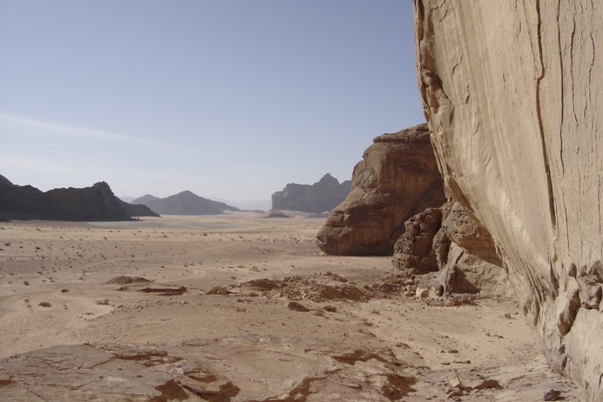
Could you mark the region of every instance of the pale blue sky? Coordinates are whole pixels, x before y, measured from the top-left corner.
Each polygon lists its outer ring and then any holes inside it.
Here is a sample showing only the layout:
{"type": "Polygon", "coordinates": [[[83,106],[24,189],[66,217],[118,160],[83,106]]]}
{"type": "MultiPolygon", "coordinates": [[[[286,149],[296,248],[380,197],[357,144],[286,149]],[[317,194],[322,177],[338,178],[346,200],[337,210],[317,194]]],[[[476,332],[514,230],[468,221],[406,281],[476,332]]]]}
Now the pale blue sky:
{"type": "Polygon", "coordinates": [[[201,196],[234,201],[266,199],[290,182],[313,183],[328,172],[340,180],[350,179],[353,168],[375,136],[424,122],[416,84],[411,1],[407,0],[323,0],[295,1],[291,0],[183,1],[129,0],[50,1],[0,0],[0,173],[16,184],[31,184],[43,190],[58,187],[85,187],[102,180],[108,182],[117,196],[139,196],[149,193],[161,198],[187,189],[201,196]]]}

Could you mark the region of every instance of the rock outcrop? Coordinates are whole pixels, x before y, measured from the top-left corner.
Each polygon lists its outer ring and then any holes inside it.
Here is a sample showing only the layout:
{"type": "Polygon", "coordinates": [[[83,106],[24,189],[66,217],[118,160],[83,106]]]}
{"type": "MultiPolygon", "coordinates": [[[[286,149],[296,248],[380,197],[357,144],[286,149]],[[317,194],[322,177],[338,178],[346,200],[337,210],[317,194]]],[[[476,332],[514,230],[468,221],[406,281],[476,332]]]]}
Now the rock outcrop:
{"type": "Polygon", "coordinates": [[[335,178],[327,173],[317,182],[311,185],[288,183],[282,191],[275,192],[272,196],[272,210],[287,210],[314,213],[328,212],[342,202],[350,192],[352,184],[349,180],[341,183],[335,178]]]}
{"type": "Polygon", "coordinates": [[[221,202],[210,200],[199,196],[189,191],[184,191],[174,195],[164,198],[158,198],[151,195],[146,195],[132,201],[138,203],[145,205],[158,214],[167,215],[215,215],[224,213],[226,211],[240,211],[239,209],[221,202]]]}
{"type": "Polygon", "coordinates": [[[13,185],[9,182],[3,181],[0,185],[0,210],[12,214],[17,214],[22,217],[44,219],[72,221],[118,221],[131,220],[131,216],[125,210],[120,200],[115,196],[107,183],[103,182],[96,183],[92,187],[80,188],[65,188],[55,189],[43,192],[36,188],[28,185],[24,186],[13,185]]]}
{"type": "Polygon", "coordinates": [[[425,284],[434,290],[435,295],[458,293],[479,293],[486,297],[499,296],[509,297],[514,295],[496,251],[493,239],[486,229],[469,217],[460,204],[451,200],[437,208],[429,208],[405,221],[406,231],[394,245],[393,268],[407,276],[420,275],[438,271],[437,275],[424,279],[425,284]]]}
{"type": "Polygon", "coordinates": [[[139,217],[148,216],[159,217],[160,215],[151,210],[148,206],[141,204],[133,204],[125,202],[120,200],[121,205],[129,216],[134,217],[139,217]]]}
{"type": "Polygon", "coordinates": [[[565,372],[585,388],[591,401],[603,399],[603,307],[601,303],[603,282],[603,218],[601,201],[603,192],[603,80],[598,72],[602,70],[603,30],[601,26],[603,3],[584,0],[561,2],[530,0],[522,1],[467,2],[460,0],[415,0],[416,43],[419,87],[435,150],[447,193],[459,202],[467,213],[491,234],[502,262],[526,315],[540,335],[548,362],[553,368],[565,372]]]}
{"type": "Polygon", "coordinates": [[[399,238],[394,247],[394,256],[393,261],[394,267],[400,270],[408,270],[408,275],[418,275],[439,270],[436,250],[434,246],[434,237],[442,227],[442,213],[441,208],[427,208],[426,210],[412,217],[405,222],[405,233],[399,238]]]}
{"type": "Polygon", "coordinates": [[[443,204],[445,200],[442,181],[430,142],[428,127],[424,124],[392,134],[385,134],[374,139],[372,145],[364,152],[363,160],[354,167],[352,190],[346,199],[332,211],[323,227],[317,235],[319,247],[328,254],[343,255],[391,255],[395,243],[405,230],[404,222],[414,215],[430,207],[437,207],[443,204]]]}

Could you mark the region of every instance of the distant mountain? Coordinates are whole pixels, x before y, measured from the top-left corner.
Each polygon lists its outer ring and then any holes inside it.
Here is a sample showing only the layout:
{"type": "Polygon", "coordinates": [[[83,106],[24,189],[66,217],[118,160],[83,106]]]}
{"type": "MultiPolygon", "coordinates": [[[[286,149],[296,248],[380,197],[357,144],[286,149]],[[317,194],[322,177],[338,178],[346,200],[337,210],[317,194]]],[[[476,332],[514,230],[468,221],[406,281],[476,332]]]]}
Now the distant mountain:
{"type": "Polygon", "coordinates": [[[54,189],[44,192],[30,185],[23,186],[13,185],[6,177],[0,176],[0,210],[3,216],[24,219],[44,219],[74,221],[124,221],[132,219],[130,214],[123,208],[122,201],[115,196],[107,183],[99,182],[90,187],[82,188],[64,188],[54,189]]]}
{"type": "Polygon", "coordinates": [[[138,217],[149,216],[159,217],[160,215],[153,211],[146,205],[138,203],[136,204],[126,202],[120,199],[120,202],[122,206],[130,216],[134,217],[138,217]]]}
{"type": "Polygon", "coordinates": [[[0,185],[11,186],[13,186],[13,183],[5,177],[1,175],[0,176],[0,185]]]}
{"type": "Polygon", "coordinates": [[[155,212],[164,215],[215,215],[224,213],[224,211],[241,211],[237,208],[224,203],[211,200],[201,197],[189,191],[182,192],[162,199],[150,195],[146,195],[136,199],[133,202],[146,205],[155,212]]]}
{"type": "Polygon", "coordinates": [[[154,196],[149,194],[147,194],[141,197],[135,198],[129,203],[133,204],[140,204],[147,205],[147,203],[160,200],[160,198],[154,196]]]}
{"type": "Polygon", "coordinates": [[[288,210],[315,213],[320,213],[332,210],[344,200],[351,191],[352,183],[350,180],[341,183],[329,174],[326,174],[321,180],[311,185],[291,183],[287,184],[283,190],[277,192],[272,195],[272,210],[288,210]]]}
{"type": "Polygon", "coordinates": [[[118,196],[118,198],[122,201],[126,202],[127,203],[131,203],[137,197],[123,196],[118,196]]]}
{"type": "Polygon", "coordinates": [[[266,199],[264,200],[252,200],[234,201],[218,198],[220,197],[210,197],[211,200],[222,202],[240,209],[246,211],[253,211],[262,212],[267,211],[271,209],[271,200],[266,199]]]}

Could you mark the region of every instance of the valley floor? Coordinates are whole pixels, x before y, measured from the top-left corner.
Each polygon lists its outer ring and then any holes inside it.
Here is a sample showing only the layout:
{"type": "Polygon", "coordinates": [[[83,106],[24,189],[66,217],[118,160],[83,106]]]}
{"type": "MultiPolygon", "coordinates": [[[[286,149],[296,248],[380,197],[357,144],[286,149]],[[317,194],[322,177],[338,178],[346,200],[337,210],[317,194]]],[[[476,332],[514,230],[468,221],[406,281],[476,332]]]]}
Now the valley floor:
{"type": "Polygon", "coordinates": [[[0,401],[167,401],[171,400],[248,401],[417,401],[450,399],[468,401],[528,401],[557,400],[581,400],[580,392],[572,383],[549,370],[539,352],[535,337],[513,300],[458,297],[453,301],[416,298],[412,281],[393,275],[390,257],[335,257],[322,254],[313,238],[325,220],[317,218],[264,219],[252,215],[234,214],[215,217],[166,216],[133,222],[75,223],[40,221],[0,222],[0,401]],[[555,400],[550,390],[561,392],[555,400]]]}

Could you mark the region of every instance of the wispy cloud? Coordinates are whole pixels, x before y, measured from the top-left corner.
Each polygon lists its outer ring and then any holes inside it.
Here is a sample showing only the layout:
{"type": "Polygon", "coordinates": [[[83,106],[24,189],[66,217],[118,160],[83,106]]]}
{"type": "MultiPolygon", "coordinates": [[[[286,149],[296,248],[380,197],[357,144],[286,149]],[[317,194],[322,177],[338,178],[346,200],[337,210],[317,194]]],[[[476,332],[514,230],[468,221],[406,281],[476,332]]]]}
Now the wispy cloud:
{"type": "Polygon", "coordinates": [[[159,142],[97,129],[73,126],[19,117],[5,114],[0,114],[0,128],[8,131],[13,130],[17,130],[22,133],[33,130],[39,134],[68,136],[89,139],[127,143],[154,148],[156,149],[169,150],[189,153],[190,149],[185,148],[159,142]]]}

